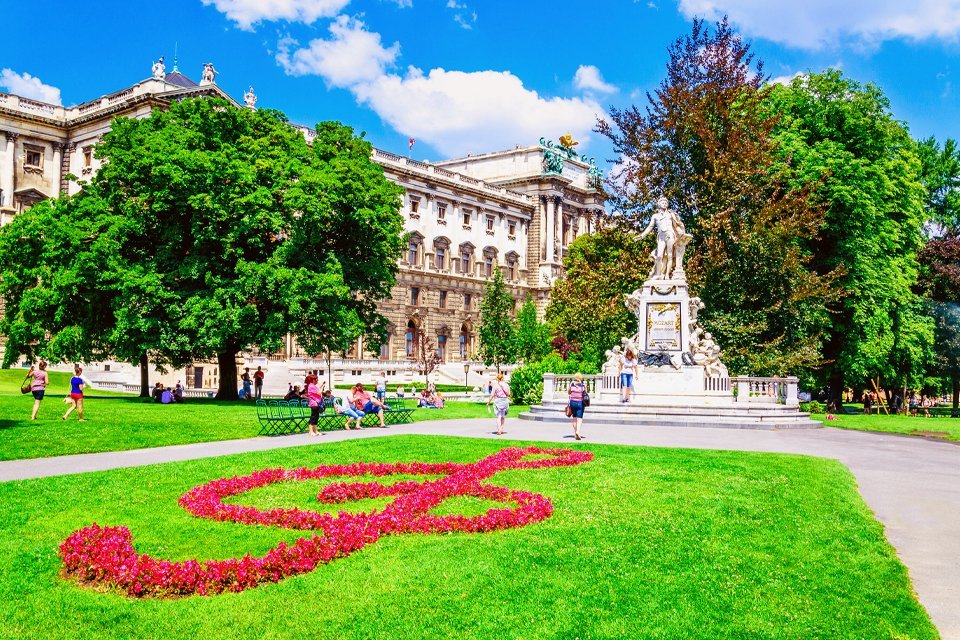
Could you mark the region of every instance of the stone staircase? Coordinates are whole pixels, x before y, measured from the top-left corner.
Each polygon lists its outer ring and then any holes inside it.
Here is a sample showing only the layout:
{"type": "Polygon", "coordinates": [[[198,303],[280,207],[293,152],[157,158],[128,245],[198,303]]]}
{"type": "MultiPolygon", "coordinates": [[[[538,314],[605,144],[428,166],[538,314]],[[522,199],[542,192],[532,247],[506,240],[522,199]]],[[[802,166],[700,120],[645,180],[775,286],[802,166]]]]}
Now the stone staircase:
{"type": "MultiPolygon", "coordinates": [[[[586,409],[584,419],[586,423],[631,426],[682,427],[704,427],[742,429],[805,429],[822,428],[822,423],[811,419],[809,414],[787,405],[770,403],[732,403],[728,405],[639,405],[636,400],[628,404],[595,401],[586,409]]],[[[530,411],[520,415],[520,419],[538,421],[570,421],[564,414],[566,401],[547,401],[540,405],[531,406],[530,411]]]]}

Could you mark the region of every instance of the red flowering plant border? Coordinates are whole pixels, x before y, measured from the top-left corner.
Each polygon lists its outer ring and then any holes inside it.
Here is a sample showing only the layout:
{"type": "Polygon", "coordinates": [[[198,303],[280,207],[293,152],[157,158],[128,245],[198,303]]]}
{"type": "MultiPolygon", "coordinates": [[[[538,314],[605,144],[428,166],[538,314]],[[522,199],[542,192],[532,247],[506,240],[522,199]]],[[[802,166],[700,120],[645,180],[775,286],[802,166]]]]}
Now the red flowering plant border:
{"type": "Polygon", "coordinates": [[[193,515],[218,521],[317,531],[321,532],[289,544],[282,542],[259,558],[249,554],[235,559],[170,561],[135,552],[131,532],[125,527],[103,527],[95,523],[72,533],[59,547],[65,573],[83,583],[123,590],[127,595],[172,597],[237,592],[312,571],[318,566],[346,556],[386,535],[412,533],[486,532],[523,526],[549,518],[554,510],[550,498],[534,493],[481,484],[498,472],[513,469],[536,469],[577,465],[593,459],[592,453],[567,449],[513,448],[502,450],[475,463],[362,463],[290,469],[264,469],[247,475],[215,480],[188,491],[178,503],[193,515]],[[323,488],[317,497],[320,503],[339,504],[368,498],[395,497],[381,512],[329,514],[295,508],[262,510],[248,506],[224,503],[224,499],[275,483],[337,477],[402,475],[441,476],[424,482],[402,481],[388,485],[377,482],[334,483],[323,488]],[[478,516],[449,515],[439,516],[429,512],[454,496],[470,496],[511,505],[507,508],[492,508],[478,516]],[[549,456],[530,460],[531,455],[549,456]]]}

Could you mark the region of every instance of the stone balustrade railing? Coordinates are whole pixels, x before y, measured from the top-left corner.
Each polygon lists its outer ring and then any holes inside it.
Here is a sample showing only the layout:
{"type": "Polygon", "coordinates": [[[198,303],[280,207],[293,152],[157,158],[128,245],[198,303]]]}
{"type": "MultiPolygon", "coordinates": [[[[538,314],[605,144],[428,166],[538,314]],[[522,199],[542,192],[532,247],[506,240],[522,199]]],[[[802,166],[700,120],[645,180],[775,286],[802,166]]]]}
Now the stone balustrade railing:
{"type": "MultiPolygon", "coordinates": [[[[544,403],[552,401],[566,400],[568,396],[567,390],[574,381],[576,377],[572,374],[561,374],[545,373],[543,376],[543,383],[544,387],[542,399],[544,403]]],[[[582,376],[587,392],[592,395],[597,393],[604,388],[605,375],[598,374],[594,375],[584,375],[582,376]]],[[[614,376],[606,376],[608,379],[614,376]]]]}
{"type": "Polygon", "coordinates": [[[799,379],[795,377],[759,377],[739,376],[730,378],[733,385],[737,402],[772,403],[782,404],[795,407],[799,405],[798,391],[799,379]]]}

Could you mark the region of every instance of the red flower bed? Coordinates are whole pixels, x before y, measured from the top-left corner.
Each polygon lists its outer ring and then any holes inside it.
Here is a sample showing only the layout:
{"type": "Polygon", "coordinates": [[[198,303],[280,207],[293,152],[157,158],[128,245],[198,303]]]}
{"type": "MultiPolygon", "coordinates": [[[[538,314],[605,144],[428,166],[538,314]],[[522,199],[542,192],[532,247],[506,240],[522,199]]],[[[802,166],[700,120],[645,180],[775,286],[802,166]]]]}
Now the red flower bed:
{"type": "Polygon", "coordinates": [[[174,562],[136,553],[130,531],[125,527],[101,527],[95,523],[72,533],[59,547],[66,573],[82,581],[121,589],[131,596],[181,596],[243,590],[309,571],[360,549],[386,535],[404,533],[485,532],[522,526],[549,518],[553,511],[552,502],[542,495],[480,483],[498,472],[510,469],[534,469],[577,465],[592,459],[593,454],[569,449],[508,448],[472,464],[440,463],[360,463],[349,465],[325,465],[312,469],[266,469],[244,476],[218,479],[190,490],[180,498],[179,504],[195,516],[214,520],[321,532],[288,544],[282,542],[261,557],[245,556],[237,559],[174,562]],[[398,475],[437,475],[441,478],[421,482],[403,481],[387,486],[378,482],[335,483],[325,487],[317,496],[320,503],[335,504],[376,497],[396,497],[381,512],[328,514],[294,508],[262,511],[254,507],[223,503],[223,499],[274,483],[331,477],[385,476],[398,475]],[[473,517],[458,515],[436,516],[429,512],[454,496],[471,496],[508,505],[473,517]],[[540,453],[552,457],[529,460],[525,457],[540,453]]]}

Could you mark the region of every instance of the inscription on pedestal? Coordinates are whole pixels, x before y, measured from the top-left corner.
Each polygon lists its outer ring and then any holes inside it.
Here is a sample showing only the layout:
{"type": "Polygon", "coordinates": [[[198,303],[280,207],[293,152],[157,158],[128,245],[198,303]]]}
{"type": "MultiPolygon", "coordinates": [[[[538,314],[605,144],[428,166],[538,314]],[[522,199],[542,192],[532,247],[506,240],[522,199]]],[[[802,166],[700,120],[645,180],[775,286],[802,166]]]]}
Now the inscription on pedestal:
{"type": "Polygon", "coordinates": [[[681,305],[677,302],[647,304],[646,330],[646,341],[645,350],[650,351],[666,350],[671,351],[682,351],[681,312],[681,305]]]}

